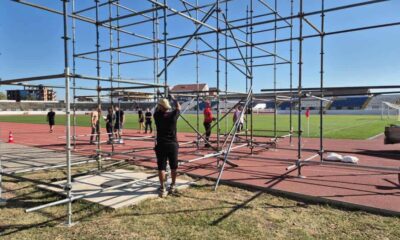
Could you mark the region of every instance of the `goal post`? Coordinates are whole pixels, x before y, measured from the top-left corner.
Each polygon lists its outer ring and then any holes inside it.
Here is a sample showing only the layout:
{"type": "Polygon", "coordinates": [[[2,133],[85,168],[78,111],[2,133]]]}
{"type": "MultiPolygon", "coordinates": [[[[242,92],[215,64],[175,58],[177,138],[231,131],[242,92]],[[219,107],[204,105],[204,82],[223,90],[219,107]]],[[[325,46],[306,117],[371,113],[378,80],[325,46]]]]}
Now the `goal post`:
{"type": "Polygon", "coordinates": [[[400,105],[399,105],[392,103],[383,101],[382,103],[381,110],[381,119],[383,120],[384,118],[389,119],[395,119],[398,121],[400,121],[400,105]]]}

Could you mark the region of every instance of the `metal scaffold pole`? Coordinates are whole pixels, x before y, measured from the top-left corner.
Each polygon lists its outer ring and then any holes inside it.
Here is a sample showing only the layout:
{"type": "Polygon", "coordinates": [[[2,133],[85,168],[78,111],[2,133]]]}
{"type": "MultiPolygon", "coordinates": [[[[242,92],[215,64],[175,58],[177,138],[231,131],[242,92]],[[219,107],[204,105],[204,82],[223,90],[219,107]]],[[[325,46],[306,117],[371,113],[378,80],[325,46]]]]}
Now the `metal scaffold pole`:
{"type": "MultiPolygon", "coordinates": [[[[117,31],[117,50],[118,48],[117,55],[116,63],[117,67],[117,78],[118,80],[121,79],[121,70],[120,51],[121,53],[120,46],[121,46],[120,43],[121,42],[120,31],[117,31]]],[[[116,140],[117,138],[118,143],[121,143],[122,139],[122,132],[120,135],[120,131],[115,131],[114,136],[116,140]]],[[[119,110],[122,111],[120,97],[117,95],[118,100],[117,98],[118,106],[119,110]]],[[[116,17],[119,18],[120,16],[120,9],[121,8],[117,7],[116,12],[116,17]]],[[[117,20],[117,27],[119,30],[120,26],[120,20],[117,20]]],[[[118,88],[120,88],[120,82],[118,82],[117,85],[118,88]]],[[[121,1],[117,1],[118,7],[120,2],[121,1]]]]}
{"type": "Polygon", "coordinates": [[[164,33],[163,31],[164,40],[163,38],[164,50],[164,92],[164,96],[167,97],[169,93],[168,84],[168,53],[167,49],[168,45],[167,43],[168,39],[167,17],[167,0],[164,0],[163,3],[164,3],[163,14],[163,28],[164,33]]]}
{"type": "MultiPolygon", "coordinates": [[[[221,12],[219,0],[216,0],[216,51],[216,68],[217,94],[217,119],[221,118],[220,117],[220,66],[220,12],[221,12]]],[[[218,119],[217,124],[217,146],[218,152],[220,149],[220,122],[218,119]]]]}
{"type": "MultiPolygon", "coordinates": [[[[277,85],[277,54],[277,41],[276,43],[277,37],[277,15],[278,17],[277,8],[277,0],[275,0],[274,5],[274,20],[275,18],[274,25],[274,36],[273,53],[273,86],[274,90],[276,89],[277,85]]],[[[274,91],[274,124],[273,128],[274,132],[274,137],[276,140],[277,136],[277,107],[278,107],[276,91],[274,91]]]]}
{"type": "MultiPolygon", "coordinates": [[[[69,54],[68,43],[69,39],[68,34],[68,0],[63,0],[63,30],[64,52],[64,57],[65,79],[65,98],[66,120],[66,151],[67,173],[67,181],[65,186],[65,190],[67,193],[67,198],[72,198],[71,165],[71,134],[70,99],[70,80],[69,73],[70,75],[69,62],[69,54]]],[[[72,203],[68,201],[67,208],[67,226],[72,226],[72,203]]]]}
{"type": "Polygon", "coordinates": [[[322,163],[323,159],[324,149],[323,134],[324,126],[323,128],[324,118],[324,101],[322,100],[324,97],[324,45],[324,40],[325,20],[325,15],[324,11],[325,7],[325,0],[321,0],[321,25],[320,52],[320,89],[321,93],[320,108],[320,148],[319,152],[320,156],[320,160],[322,163]]]}
{"type": "MultiPolygon", "coordinates": [[[[254,50],[253,43],[253,15],[254,11],[253,6],[253,0],[250,0],[250,90],[250,104],[249,102],[250,108],[250,146],[251,154],[253,154],[253,126],[254,122],[253,115],[253,104],[254,106],[253,97],[253,82],[254,78],[253,57],[253,48],[254,50]]],[[[248,112],[248,106],[243,110],[246,111],[246,115],[248,112]]]]}
{"type": "MultiPolygon", "coordinates": [[[[289,141],[290,145],[292,145],[293,139],[293,39],[293,18],[291,18],[290,21],[290,44],[289,48],[290,60],[289,73],[290,99],[289,118],[289,133],[290,131],[289,141]]],[[[294,0],[290,0],[290,15],[292,16],[294,12],[294,0]]]]}
{"type": "Polygon", "coordinates": [[[303,62],[303,16],[303,0],[300,0],[299,5],[300,6],[299,11],[299,37],[298,42],[299,40],[298,72],[298,93],[297,91],[298,99],[298,136],[297,157],[297,164],[298,176],[301,177],[301,171],[302,165],[301,167],[302,149],[302,115],[302,93],[303,95],[302,88],[302,76],[303,66],[302,68],[303,62]]]}
{"type": "MultiPolygon", "coordinates": [[[[109,63],[110,73],[110,89],[111,87],[110,94],[110,99],[111,117],[111,133],[108,132],[108,141],[111,145],[111,151],[114,152],[115,150],[113,132],[114,134],[114,100],[113,102],[114,94],[114,87],[113,83],[114,75],[114,51],[112,50],[110,52],[109,58],[110,57],[109,63]]],[[[109,45],[111,49],[113,48],[113,29],[109,27],[109,45]]],[[[109,19],[113,18],[112,17],[112,1],[114,0],[109,0],[108,5],[109,19]]],[[[116,6],[117,9],[120,6],[116,6]]],[[[117,25],[119,25],[119,22],[117,22],[117,25]]],[[[107,115],[109,114],[107,109],[107,115]]],[[[99,119],[101,119],[101,116],[99,116],[99,119]]],[[[107,118],[108,122],[110,119],[107,118]]]]}
{"type": "MultiPolygon", "coordinates": [[[[228,61],[229,57],[228,54],[228,50],[226,49],[228,45],[228,40],[227,31],[225,31],[225,73],[225,89],[224,98],[225,96],[224,103],[224,112],[227,112],[228,110],[227,106],[228,102],[227,103],[228,85],[228,61]]],[[[225,25],[227,29],[227,27],[229,23],[228,12],[228,1],[225,1],[225,14],[226,18],[225,25]]],[[[227,132],[228,124],[228,120],[229,119],[225,118],[225,124],[224,133],[226,136],[227,132]]]]}
{"type": "MultiPolygon", "coordinates": [[[[195,44],[196,52],[195,58],[196,58],[195,62],[196,74],[196,87],[197,91],[196,96],[196,131],[197,129],[196,136],[196,146],[198,150],[200,146],[199,144],[200,136],[199,132],[200,130],[200,108],[199,110],[200,105],[200,101],[199,90],[200,92],[199,85],[199,79],[200,75],[199,68],[199,54],[196,53],[200,50],[199,49],[199,37],[195,36],[195,44]]],[[[196,0],[195,7],[196,5],[195,18],[198,19],[199,15],[198,4],[198,0],[196,0]]],[[[198,23],[194,22],[195,27],[197,30],[198,26],[198,23]]]]}
{"type": "MultiPolygon", "coordinates": [[[[101,149],[101,123],[100,118],[102,114],[101,109],[101,90],[100,79],[101,75],[100,56],[100,40],[99,25],[100,24],[96,24],[96,57],[96,62],[97,84],[97,112],[98,114],[96,126],[92,126],[92,128],[94,127],[95,128],[94,135],[95,133],[95,138],[97,142],[97,155],[98,165],[98,169],[100,172],[102,168],[101,149]]],[[[98,23],[99,21],[99,0],[94,0],[96,6],[95,10],[95,14],[96,22],[98,23]]]]}
{"type": "MultiPolygon", "coordinates": [[[[76,108],[76,78],[74,77],[72,78],[73,82],[73,131],[72,135],[73,144],[73,148],[76,149],[76,127],[77,123],[76,108]]],[[[75,18],[72,18],[72,62],[73,66],[72,67],[72,72],[74,76],[76,73],[76,60],[75,56],[76,50],[76,22],[75,18]]],[[[72,0],[72,12],[75,12],[75,0],[72,0]]]]}
{"type": "MultiPolygon", "coordinates": [[[[250,33],[249,28],[249,5],[246,5],[246,23],[245,36],[246,42],[249,42],[249,37],[250,33]]],[[[251,73],[250,74],[249,68],[246,67],[245,73],[245,89],[246,93],[248,91],[249,77],[251,73]]],[[[249,44],[246,44],[245,51],[245,61],[246,65],[249,65],[249,44]]],[[[245,136],[247,142],[248,140],[248,118],[246,118],[245,121],[245,136]]]]}
{"type": "MultiPolygon", "coordinates": [[[[1,195],[3,194],[2,191],[3,184],[2,179],[2,175],[4,170],[3,169],[2,160],[3,154],[1,146],[3,145],[3,143],[0,139],[0,206],[4,205],[6,203],[6,199],[1,195]]],[[[0,129],[0,137],[2,133],[1,131],[1,127],[0,129]]]]}

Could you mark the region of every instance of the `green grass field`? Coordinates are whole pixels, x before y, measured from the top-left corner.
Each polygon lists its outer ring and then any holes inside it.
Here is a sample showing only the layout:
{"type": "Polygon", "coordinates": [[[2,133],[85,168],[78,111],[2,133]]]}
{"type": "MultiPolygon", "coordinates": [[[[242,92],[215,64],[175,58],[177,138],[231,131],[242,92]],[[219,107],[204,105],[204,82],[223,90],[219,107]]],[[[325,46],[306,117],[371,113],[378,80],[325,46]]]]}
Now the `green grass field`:
{"type": "MultiPolygon", "coordinates": [[[[381,120],[381,116],[365,115],[326,115],[324,118],[324,134],[326,138],[347,139],[367,139],[383,132],[386,125],[398,123],[395,118],[381,120]]],[[[271,136],[273,127],[273,115],[259,114],[261,115],[254,115],[254,123],[255,135],[271,136]]],[[[37,124],[47,124],[45,116],[0,116],[0,122],[34,123],[37,124]]],[[[309,137],[319,137],[319,116],[313,114],[310,118],[310,124],[309,137]]],[[[277,129],[283,131],[289,131],[289,115],[279,115],[277,118],[277,129]]],[[[127,116],[125,128],[130,129],[138,129],[137,114],[131,114],[127,116]]],[[[229,131],[232,124],[232,116],[229,116],[221,122],[221,132],[229,131]]],[[[178,127],[178,132],[195,132],[183,120],[179,120],[178,127]]],[[[89,126],[89,116],[81,115],[77,117],[77,126],[89,126]]],[[[185,114],[184,116],[195,128],[197,124],[196,115],[192,114],[185,114]]],[[[306,117],[302,116],[302,123],[304,136],[308,136],[306,117]]],[[[56,121],[56,125],[63,125],[65,121],[64,116],[57,116],[56,121]]],[[[293,116],[293,124],[295,131],[297,127],[297,116],[293,116]]],[[[202,118],[200,115],[200,129],[203,133],[202,118]]],[[[280,131],[280,135],[287,134],[280,131]]]]}
{"type": "MultiPolygon", "coordinates": [[[[61,224],[65,220],[66,206],[62,205],[44,209],[33,213],[24,213],[25,208],[39,205],[61,199],[56,194],[38,190],[30,183],[5,177],[3,184],[8,204],[0,209],[0,239],[27,239],[32,240],[55,239],[198,239],[305,239],[400,239],[400,217],[385,217],[358,211],[346,211],[326,205],[316,205],[298,202],[281,197],[277,197],[269,194],[221,185],[216,192],[212,191],[213,183],[203,180],[199,181],[193,186],[180,192],[177,196],[169,196],[163,199],[157,198],[144,201],[137,205],[114,210],[109,209],[84,201],[74,201],[73,206],[73,218],[78,224],[68,229],[61,224]]],[[[52,170],[44,172],[29,173],[29,178],[48,182],[52,179],[59,179],[64,177],[64,170],[52,170]]],[[[73,167],[73,173],[83,172],[94,167],[94,163],[83,167],[73,167]]],[[[130,170],[153,172],[133,166],[126,166],[130,170]]]]}

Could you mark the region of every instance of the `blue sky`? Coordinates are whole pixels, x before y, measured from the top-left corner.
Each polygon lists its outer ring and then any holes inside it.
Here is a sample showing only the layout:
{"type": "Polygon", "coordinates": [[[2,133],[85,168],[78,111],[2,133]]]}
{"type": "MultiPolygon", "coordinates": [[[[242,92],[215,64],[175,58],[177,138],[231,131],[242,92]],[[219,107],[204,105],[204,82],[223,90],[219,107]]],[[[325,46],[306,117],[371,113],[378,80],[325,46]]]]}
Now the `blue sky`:
{"type": "MultiPolygon", "coordinates": [[[[7,0],[0,0],[0,78],[5,79],[61,73],[63,68],[62,16],[49,13],[7,0]]],[[[398,44],[400,37],[400,25],[391,28],[369,30],[326,37],[325,49],[325,86],[351,86],[397,84],[400,78],[400,48],[398,44]]],[[[326,32],[390,22],[400,22],[400,0],[393,0],[382,3],[326,14],[326,32]]],[[[304,40],[304,87],[319,87],[319,38],[304,40]]],[[[170,85],[181,83],[196,83],[195,56],[178,58],[168,69],[170,85]]],[[[126,78],[133,78],[152,83],[153,71],[153,62],[127,64],[121,66],[121,75],[126,78]]],[[[93,25],[77,21],[77,52],[95,51],[95,29],[93,25]]],[[[200,82],[205,82],[212,86],[216,86],[216,60],[200,56],[200,82]]],[[[193,23],[179,16],[169,18],[169,37],[193,33],[195,27],[193,23]]],[[[261,67],[254,70],[254,88],[257,93],[260,89],[273,87],[273,67],[261,67]]],[[[245,91],[245,77],[232,67],[228,66],[229,91],[245,91]]],[[[229,4],[228,19],[244,18],[248,1],[237,0],[229,4]]],[[[277,87],[289,87],[289,64],[277,66],[277,87]]],[[[77,73],[96,76],[95,62],[87,60],[77,59],[77,73]]],[[[127,31],[152,37],[152,24],[142,24],[142,25],[126,28],[127,31]]],[[[122,3],[136,10],[148,9],[149,5],[146,0],[135,1],[121,0],[122,3]]],[[[61,0],[30,0],[30,2],[61,10],[61,0]]],[[[278,0],[278,12],[283,16],[288,16],[290,12],[290,0],[278,0]]],[[[304,0],[304,12],[319,10],[321,0],[304,0]]],[[[149,46],[126,49],[127,51],[152,57],[153,46],[149,46]]],[[[293,41],[294,56],[293,70],[294,75],[293,82],[297,86],[298,41],[293,41]]],[[[284,58],[289,59],[289,42],[277,44],[277,53],[284,58]]],[[[102,49],[109,47],[109,33],[107,29],[100,29],[100,44],[102,49]]],[[[360,2],[352,0],[326,0],[326,8],[360,2]]],[[[254,35],[254,42],[269,41],[273,39],[273,32],[254,35]]],[[[144,40],[122,34],[121,45],[143,42],[144,40]]],[[[254,0],[254,15],[269,12],[267,8],[254,0]]],[[[77,0],[77,10],[93,5],[94,0],[77,0]]],[[[221,61],[220,85],[223,90],[225,83],[225,63],[221,61]]],[[[101,73],[102,77],[110,77],[110,65],[103,62],[101,73]]],[[[289,28],[278,30],[277,39],[289,37],[289,28]]],[[[181,10],[185,8],[178,0],[168,0],[172,7],[181,10]]],[[[35,82],[54,85],[63,85],[63,79],[49,81],[35,82]]],[[[256,59],[253,64],[272,63],[273,58],[256,59]]],[[[205,41],[214,46],[216,37],[212,34],[204,37],[205,41]]],[[[318,15],[307,18],[318,27],[320,26],[320,17],[318,15]]],[[[92,81],[81,81],[76,85],[93,87],[96,83],[92,81]]],[[[108,7],[100,10],[102,21],[108,17],[108,7]]],[[[314,34],[316,32],[305,24],[304,35],[314,34]]],[[[240,56],[237,50],[228,51],[229,57],[236,58],[240,56]]],[[[234,31],[235,36],[244,40],[246,35],[241,32],[234,31]]],[[[265,50],[273,51],[274,44],[260,46],[265,50]]],[[[271,24],[267,26],[256,26],[254,31],[274,27],[271,24]]],[[[121,61],[134,60],[138,58],[123,55],[121,61]]],[[[100,58],[108,61],[110,53],[103,53],[100,58]]],[[[298,35],[298,20],[294,24],[294,35],[298,35]]],[[[170,56],[178,50],[169,46],[168,51],[170,56]]],[[[94,11],[82,14],[94,19],[94,11]]],[[[59,100],[64,96],[63,90],[57,90],[59,100]]],[[[170,42],[178,46],[183,44],[184,40],[170,42]]],[[[215,27],[215,19],[211,19],[206,23],[215,27]]],[[[294,13],[298,12],[298,0],[295,0],[294,13]]],[[[94,94],[94,92],[80,91],[79,95],[94,94]]],[[[194,40],[187,48],[196,49],[194,40]]],[[[273,17],[265,17],[254,20],[259,21],[271,19],[273,17]]],[[[254,56],[262,54],[260,50],[254,49],[254,56]]],[[[200,4],[213,2],[209,0],[199,0],[200,4]]],[[[221,48],[225,43],[225,38],[221,35],[221,48]]],[[[199,43],[200,49],[208,49],[206,45],[199,43]]],[[[273,7],[275,1],[264,0],[273,7]]],[[[229,47],[235,44],[232,40],[228,40],[229,47]]],[[[2,86],[1,90],[13,88],[2,86]]],[[[122,20],[121,24],[133,21],[122,20]]],[[[144,19],[136,16],[135,21],[144,19]]],[[[127,14],[127,11],[121,11],[121,15],[127,14]]],[[[283,21],[277,26],[284,26],[283,21]]],[[[244,23],[233,23],[238,26],[244,23]]],[[[116,34],[113,35],[115,45],[116,34]]],[[[187,1],[194,4],[194,0],[187,1]]],[[[201,31],[208,31],[207,27],[201,31]]],[[[108,82],[102,86],[109,86],[108,82]]],[[[205,15],[200,13],[200,18],[205,15]]],[[[163,50],[160,45],[161,55],[163,50]]],[[[226,4],[222,4],[223,10],[226,4]]],[[[163,66],[162,60],[159,66],[163,66]]]]}

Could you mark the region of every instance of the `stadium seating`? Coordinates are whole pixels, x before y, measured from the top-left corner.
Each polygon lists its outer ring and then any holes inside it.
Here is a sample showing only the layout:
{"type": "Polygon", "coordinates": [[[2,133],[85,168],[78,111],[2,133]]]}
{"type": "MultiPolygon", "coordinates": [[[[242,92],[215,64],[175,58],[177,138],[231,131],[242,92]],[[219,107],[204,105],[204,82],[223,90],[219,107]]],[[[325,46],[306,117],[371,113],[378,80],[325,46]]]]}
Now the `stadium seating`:
{"type": "Polygon", "coordinates": [[[395,104],[400,104],[400,95],[396,94],[397,95],[390,94],[392,95],[382,95],[374,96],[371,100],[366,107],[366,109],[370,110],[377,109],[381,109],[382,107],[382,102],[387,102],[395,104]]]}
{"type": "Polygon", "coordinates": [[[351,97],[338,97],[334,99],[330,107],[330,110],[336,110],[347,109],[354,110],[363,109],[364,105],[369,98],[370,97],[364,96],[353,96],[351,97]]]}

